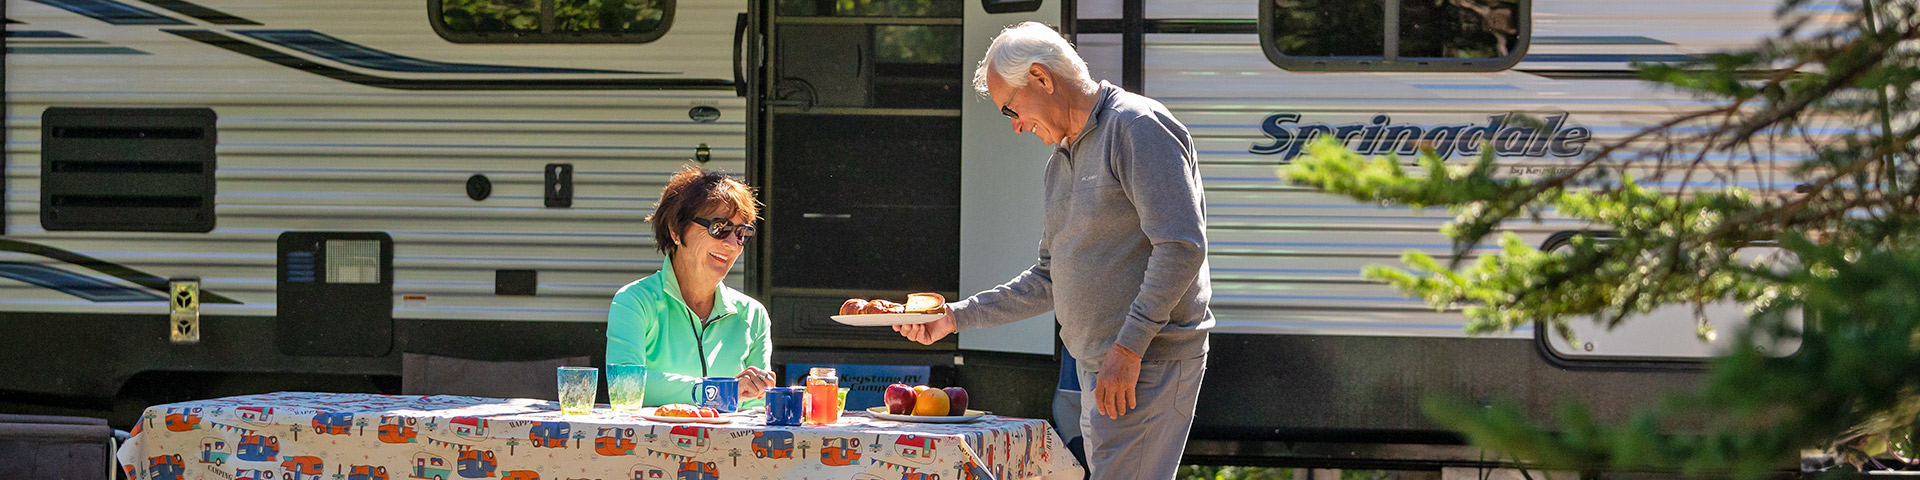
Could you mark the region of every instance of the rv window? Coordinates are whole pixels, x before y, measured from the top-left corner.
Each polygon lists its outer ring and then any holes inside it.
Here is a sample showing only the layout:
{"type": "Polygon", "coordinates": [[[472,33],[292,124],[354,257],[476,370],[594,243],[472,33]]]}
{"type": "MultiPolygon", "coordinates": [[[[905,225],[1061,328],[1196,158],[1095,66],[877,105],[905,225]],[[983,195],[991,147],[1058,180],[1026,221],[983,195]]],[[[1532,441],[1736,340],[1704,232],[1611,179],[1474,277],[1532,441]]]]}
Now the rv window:
{"type": "Polygon", "coordinates": [[[1277,31],[1270,42],[1284,55],[1290,57],[1340,57],[1381,56],[1383,49],[1383,0],[1271,0],[1275,5],[1268,29],[1277,31]]]}
{"type": "Polygon", "coordinates": [[[959,101],[965,97],[955,93],[965,90],[961,78],[951,73],[962,66],[962,30],[960,26],[934,25],[875,25],[870,27],[874,52],[871,106],[887,108],[959,108],[959,101]]]}
{"type": "Polygon", "coordinates": [[[872,28],[874,40],[876,61],[882,63],[942,64],[960,64],[961,29],[956,26],[888,25],[879,25],[872,28]]]}
{"type": "Polygon", "coordinates": [[[1509,68],[1524,56],[1530,31],[1530,0],[1262,0],[1261,35],[1268,58],[1283,69],[1305,71],[1497,71],[1509,68]]]}
{"type": "Polygon", "coordinates": [[[778,14],[782,16],[827,16],[850,17],[937,17],[958,18],[962,16],[962,2],[939,0],[874,0],[862,1],[820,0],[777,0],[778,14]]]}
{"type": "Polygon", "coordinates": [[[427,0],[434,30],[445,39],[459,43],[642,43],[654,40],[665,34],[672,20],[676,0],[427,0]],[[550,10],[553,14],[548,17],[542,15],[543,10],[550,10]]]}

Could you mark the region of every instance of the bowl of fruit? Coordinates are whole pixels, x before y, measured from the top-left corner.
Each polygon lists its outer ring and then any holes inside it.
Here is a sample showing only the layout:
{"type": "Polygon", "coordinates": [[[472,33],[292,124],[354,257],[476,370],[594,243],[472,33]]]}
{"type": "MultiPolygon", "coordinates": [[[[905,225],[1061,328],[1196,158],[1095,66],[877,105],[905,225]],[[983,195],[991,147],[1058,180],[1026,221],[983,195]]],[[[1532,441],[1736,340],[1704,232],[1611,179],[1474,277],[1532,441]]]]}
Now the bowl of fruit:
{"type": "Polygon", "coordinates": [[[930,423],[960,423],[973,421],[989,413],[984,411],[968,409],[970,398],[966,390],[960,387],[933,388],[925,385],[911,386],[897,383],[889,386],[883,395],[885,405],[866,409],[875,418],[894,421],[930,423]]]}

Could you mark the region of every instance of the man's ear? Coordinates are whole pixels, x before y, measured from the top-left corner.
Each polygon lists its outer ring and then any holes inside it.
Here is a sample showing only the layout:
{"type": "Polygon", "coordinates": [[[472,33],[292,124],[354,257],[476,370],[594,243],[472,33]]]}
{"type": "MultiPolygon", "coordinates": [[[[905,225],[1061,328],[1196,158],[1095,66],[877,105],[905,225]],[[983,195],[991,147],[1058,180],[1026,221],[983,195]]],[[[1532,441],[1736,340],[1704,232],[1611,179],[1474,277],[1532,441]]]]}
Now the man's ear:
{"type": "Polygon", "coordinates": [[[1028,76],[1030,85],[1035,85],[1048,94],[1052,94],[1055,90],[1055,85],[1051,78],[1051,72],[1037,63],[1028,65],[1028,76]]]}

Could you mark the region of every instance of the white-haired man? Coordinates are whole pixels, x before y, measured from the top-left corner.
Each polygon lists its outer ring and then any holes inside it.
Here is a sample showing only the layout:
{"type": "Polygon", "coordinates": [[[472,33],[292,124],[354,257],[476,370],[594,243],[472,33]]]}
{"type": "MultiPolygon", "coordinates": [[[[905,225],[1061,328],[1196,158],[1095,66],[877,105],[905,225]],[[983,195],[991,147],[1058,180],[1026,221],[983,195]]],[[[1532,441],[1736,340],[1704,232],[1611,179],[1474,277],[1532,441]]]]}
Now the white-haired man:
{"type": "Polygon", "coordinates": [[[949,305],[949,313],[932,323],[894,327],[907,338],[929,344],[959,329],[990,327],[1054,311],[1065,347],[1078,361],[1078,374],[1084,393],[1081,422],[1092,477],[1172,479],[1184,449],[1205,367],[1209,331],[1212,326],[1203,193],[1194,146],[1187,129],[1159,102],[1090,78],[1084,61],[1064,38],[1043,23],[1027,22],[1008,28],[995,38],[975,73],[974,88],[1000,106],[1016,132],[1032,133],[1055,148],[1045,170],[1045,223],[1037,263],[1007,283],[949,305]]]}

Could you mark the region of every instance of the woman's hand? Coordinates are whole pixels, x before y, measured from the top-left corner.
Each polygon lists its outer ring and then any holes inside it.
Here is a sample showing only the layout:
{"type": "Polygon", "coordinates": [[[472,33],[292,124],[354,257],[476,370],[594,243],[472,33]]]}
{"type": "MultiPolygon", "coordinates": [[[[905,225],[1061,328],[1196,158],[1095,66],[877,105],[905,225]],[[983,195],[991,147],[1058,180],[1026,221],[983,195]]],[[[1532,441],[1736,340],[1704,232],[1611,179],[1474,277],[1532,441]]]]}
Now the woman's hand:
{"type": "Polygon", "coordinates": [[[739,395],[740,399],[750,399],[763,397],[766,389],[774,385],[774,377],[772,372],[748,365],[744,370],[734,377],[738,379],[739,395]]]}

